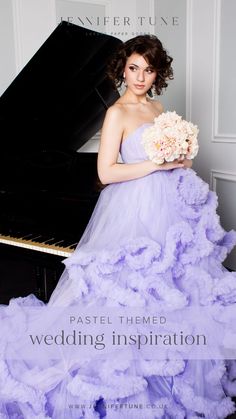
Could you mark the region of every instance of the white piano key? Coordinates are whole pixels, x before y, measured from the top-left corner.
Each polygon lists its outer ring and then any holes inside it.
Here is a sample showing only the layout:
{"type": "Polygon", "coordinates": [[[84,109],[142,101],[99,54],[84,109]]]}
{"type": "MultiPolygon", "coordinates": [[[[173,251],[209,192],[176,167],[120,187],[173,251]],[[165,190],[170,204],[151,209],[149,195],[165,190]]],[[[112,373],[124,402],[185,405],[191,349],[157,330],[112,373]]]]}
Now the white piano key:
{"type": "MultiPolygon", "coordinates": [[[[14,238],[10,236],[5,236],[0,234],[0,243],[13,246],[24,248],[31,250],[47,253],[65,257],[69,257],[73,251],[72,249],[67,248],[63,249],[59,246],[57,246],[54,244],[50,246],[51,245],[41,245],[39,246],[36,241],[36,243],[31,242],[28,240],[24,242],[24,239],[14,238]]],[[[63,240],[59,242],[57,243],[63,242],[63,240]]],[[[29,236],[28,234],[27,237],[29,236]]]]}

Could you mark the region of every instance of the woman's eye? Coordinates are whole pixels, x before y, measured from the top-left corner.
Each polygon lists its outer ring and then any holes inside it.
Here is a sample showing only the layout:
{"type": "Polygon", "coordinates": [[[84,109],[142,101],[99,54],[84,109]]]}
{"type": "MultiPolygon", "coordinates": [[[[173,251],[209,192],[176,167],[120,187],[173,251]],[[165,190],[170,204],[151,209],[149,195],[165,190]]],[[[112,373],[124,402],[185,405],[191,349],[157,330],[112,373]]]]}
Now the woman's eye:
{"type": "MultiPolygon", "coordinates": [[[[152,74],[154,71],[154,70],[150,68],[145,70],[148,74],[152,74]]],[[[132,71],[136,71],[137,69],[137,68],[133,66],[129,66],[129,69],[132,71]]]]}

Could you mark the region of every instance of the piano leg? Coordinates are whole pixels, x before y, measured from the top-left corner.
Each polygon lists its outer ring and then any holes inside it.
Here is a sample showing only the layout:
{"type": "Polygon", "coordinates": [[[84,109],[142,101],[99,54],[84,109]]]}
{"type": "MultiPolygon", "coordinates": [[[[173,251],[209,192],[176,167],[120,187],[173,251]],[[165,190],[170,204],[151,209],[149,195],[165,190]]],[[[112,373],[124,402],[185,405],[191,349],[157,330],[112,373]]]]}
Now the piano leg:
{"type": "Polygon", "coordinates": [[[0,247],[0,304],[8,304],[10,299],[14,297],[24,297],[32,293],[38,297],[42,301],[47,302],[57,283],[64,269],[64,264],[60,262],[65,258],[39,252],[1,244],[0,247]]]}
{"type": "Polygon", "coordinates": [[[57,264],[55,260],[57,257],[53,256],[54,261],[54,265],[52,268],[49,264],[49,260],[45,261],[45,265],[36,265],[35,268],[36,282],[38,286],[37,291],[37,297],[45,302],[49,302],[48,301],[64,269],[64,265],[61,262],[57,261],[57,264]]]}

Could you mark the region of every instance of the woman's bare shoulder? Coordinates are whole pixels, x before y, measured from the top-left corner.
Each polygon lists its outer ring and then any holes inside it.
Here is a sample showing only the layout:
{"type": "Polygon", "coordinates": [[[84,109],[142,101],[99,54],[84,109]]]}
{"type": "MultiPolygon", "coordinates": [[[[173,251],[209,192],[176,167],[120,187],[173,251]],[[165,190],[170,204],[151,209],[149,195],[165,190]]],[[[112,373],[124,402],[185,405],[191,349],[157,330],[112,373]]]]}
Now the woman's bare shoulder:
{"type": "Polygon", "coordinates": [[[107,109],[105,119],[110,121],[113,122],[121,122],[124,116],[124,108],[122,105],[122,104],[116,102],[107,109]]]}
{"type": "Polygon", "coordinates": [[[106,112],[102,127],[101,134],[101,138],[108,137],[108,138],[112,137],[115,142],[115,140],[119,141],[122,137],[123,132],[124,128],[123,126],[124,116],[124,112],[123,108],[119,106],[120,105],[115,103],[109,107],[106,112]],[[114,131],[115,129],[115,135],[113,135],[114,131]]]}

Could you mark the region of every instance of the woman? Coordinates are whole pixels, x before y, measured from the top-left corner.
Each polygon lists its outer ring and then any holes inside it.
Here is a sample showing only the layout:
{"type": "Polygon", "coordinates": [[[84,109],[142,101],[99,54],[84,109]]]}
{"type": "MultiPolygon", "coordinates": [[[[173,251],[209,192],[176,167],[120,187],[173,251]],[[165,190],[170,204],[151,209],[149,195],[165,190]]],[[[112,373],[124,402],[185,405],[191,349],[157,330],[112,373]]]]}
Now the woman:
{"type": "Polygon", "coordinates": [[[98,173],[102,183],[111,183],[136,179],[151,173],[157,170],[168,170],[180,167],[191,167],[192,161],[185,159],[181,164],[177,160],[173,162],[163,164],[158,166],[149,160],[144,161],[137,164],[128,164],[120,165],[116,163],[121,143],[123,141],[131,135],[140,127],[153,122],[154,118],[164,111],[161,103],[147,98],[147,93],[154,86],[159,95],[163,87],[167,86],[165,80],[172,77],[172,70],[171,65],[172,59],[166,53],[158,39],[150,36],[139,36],[134,39],[127,41],[114,58],[110,64],[108,73],[114,82],[118,81],[118,86],[123,73],[123,79],[126,83],[126,90],[123,96],[112,106],[107,111],[102,131],[100,148],[98,156],[98,173]]]}
{"type": "MultiPolygon", "coordinates": [[[[177,309],[198,303],[203,306],[219,301],[224,305],[235,303],[233,298],[229,299],[229,291],[236,291],[232,284],[236,275],[227,271],[221,263],[236,243],[235,231],[225,232],[219,224],[216,196],[191,168],[192,162],[182,157],[172,162],[158,165],[148,160],[140,141],[143,132],[163,110],[162,104],[146,97],[154,87],[158,95],[167,85],[167,80],[172,78],[171,58],[167,54],[160,41],[153,35],[143,35],[125,42],[115,53],[108,67],[108,74],[115,84],[127,83],[125,93],[107,111],[102,129],[101,141],[98,156],[98,174],[101,182],[106,186],[102,191],[93,213],[75,252],[65,262],[66,268],[48,303],[48,307],[75,307],[120,308],[126,313],[133,308],[144,308],[147,314],[152,307],[177,309]],[[120,151],[123,163],[116,162],[120,151]]],[[[205,360],[167,361],[140,359],[137,350],[133,349],[133,358],[124,357],[122,350],[97,361],[89,356],[55,363],[41,361],[33,365],[23,361],[11,362],[7,357],[7,353],[2,352],[1,412],[3,417],[46,418],[137,418],[141,419],[170,418],[223,418],[235,411],[233,401],[225,394],[234,395],[233,366],[230,362],[205,360]]],[[[22,299],[15,299],[11,306],[11,315],[28,305],[41,305],[33,295],[22,299]]]]}

